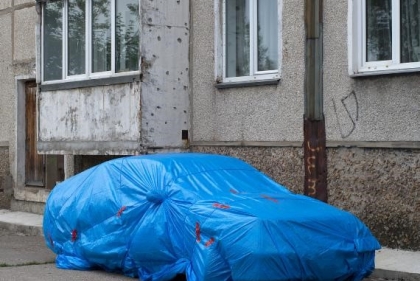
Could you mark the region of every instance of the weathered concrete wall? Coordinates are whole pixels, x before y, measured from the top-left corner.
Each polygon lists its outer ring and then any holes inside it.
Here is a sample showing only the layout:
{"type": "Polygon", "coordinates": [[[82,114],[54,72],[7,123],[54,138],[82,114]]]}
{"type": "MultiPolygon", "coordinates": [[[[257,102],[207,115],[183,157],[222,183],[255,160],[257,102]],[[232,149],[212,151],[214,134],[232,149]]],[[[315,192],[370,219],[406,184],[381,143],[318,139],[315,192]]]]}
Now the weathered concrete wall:
{"type": "MultiPolygon", "coordinates": [[[[193,136],[192,141],[301,141],[303,137],[302,121],[303,111],[304,67],[304,1],[292,0],[283,1],[282,26],[282,53],[281,80],[278,86],[265,86],[219,90],[215,88],[216,80],[214,72],[216,51],[214,45],[215,14],[213,13],[215,1],[198,0],[192,2],[192,74],[193,136]]],[[[325,8],[324,25],[324,101],[328,141],[420,141],[420,89],[420,74],[386,75],[379,77],[350,78],[348,72],[347,33],[348,1],[340,0],[327,0],[323,3],[325,8]]]]}
{"type": "Polygon", "coordinates": [[[135,154],[139,149],[141,113],[140,104],[140,82],[134,82],[129,84],[125,84],[57,91],[43,91],[39,93],[39,122],[38,149],[42,152],[60,154],[105,154],[110,153],[135,154]]]}
{"type": "MultiPolygon", "coordinates": [[[[372,141],[420,141],[420,74],[388,75],[359,78],[350,78],[348,72],[347,26],[348,12],[348,1],[342,0],[324,0],[325,9],[324,26],[325,35],[324,42],[324,99],[327,130],[327,140],[372,141]]],[[[287,14],[283,16],[292,16],[287,14]]]]}
{"type": "Polygon", "coordinates": [[[142,81],[141,85],[142,103],[142,145],[147,148],[185,148],[188,140],[182,138],[182,131],[189,130],[190,103],[189,98],[189,40],[190,34],[189,1],[185,0],[171,1],[161,0],[141,1],[141,46],[140,51],[142,58],[142,81]]]}
{"type": "Polygon", "coordinates": [[[10,12],[11,2],[4,2],[2,1],[0,5],[1,10],[0,11],[0,49],[2,50],[0,53],[0,82],[1,86],[0,97],[0,142],[3,141],[8,142],[13,140],[10,137],[13,131],[14,102],[13,97],[14,82],[13,71],[13,58],[12,37],[13,33],[11,28],[12,24],[13,14],[10,12]]]}
{"type": "MultiPolygon", "coordinates": [[[[420,141],[420,74],[388,75],[350,79],[348,72],[347,28],[348,12],[348,0],[324,0],[324,108],[326,119],[327,142],[335,146],[328,149],[328,174],[330,203],[355,213],[370,227],[384,245],[420,250],[420,221],[418,195],[420,187],[420,150],[404,150],[391,147],[396,146],[418,148],[420,141]],[[363,146],[365,148],[346,148],[342,146],[363,146]],[[367,146],[391,148],[371,149],[367,146]]],[[[304,1],[292,0],[283,1],[282,24],[282,62],[280,83],[276,86],[264,86],[216,90],[215,61],[217,54],[213,35],[215,24],[214,5],[223,1],[196,0],[192,4],[192,43],[191,60],[193,150],[234,155],[246,160],[294,191],[303,192],[303,152],[300,146],[303,136],[302,120],[303,114],[304,64],[304,1]],[[290,148],[281,146],[288,146],[287,142],[295,142],[290,148]]]]}
{"type": "MultiPolygon", "coordinates": [[[[378,238],[383,246],[416,250],[420,250],[420,200],[418,195],[420,183],[420,151],[402,150],[346,148],[330,148],[327,150],[328,156],[328,177],[329,203],[356,215],[369,226],[374,235],[378,238]]],[[[196,152],[216,153],[238,157],[253,165],[266,174],[296,193],[303,193],[304,172],[303,167],[303,150],[299,148],[224,147],[199,146],[192,149],[196,152]]]]}
{"type": "Polygon", "coordinates": [[[10,208],[10,203],[12,195],[12,185],[10,173],[9,158],[9,151],[8,146],[3,146],[0,142],[0,209],[6,209],[10,208]]]}
{"type": "Polygon", "coordinates": [[[141,82],[136,83],[54,91],[41,90],[39,102],[39,136],[38,148],[42,153],[91,155],[108,154],[121,155],[143,153],[158,150],[182,150],[188,148],[189,112],[189,1],[184,0],[178,1],[156,0],[158,1],[140,1],[140,24],[141,82]]]}
{"type": "Polygon", "coordinates": [[[339,149],[329,149],[328,154],[329,167],[328,171],[330,203],[355,214],[367,224],[383,245],[394,248],[402,248],[420,250],[420,199],[419,195],[420,181],[420,150],[414,150],[341,148],[339,149]]]}
{"type": "Polygon", "coordinates": [[[303,139],[302,119],[303,113],[304,50],[304,40],[303,1],[295,0],[283,1],[282,37],[283,45],[282,53],[281,82],[276,86],[265,86],[225,89],[216,90],[215,65],[214,30],[215,26],[214,1],[203,0],[191,1],[192,11],[191,61],[192,107],[193,141],[299,141],[303,139]]]}
{"type": "MultiPolygon", "coordinates": [[[[16,86],[16,77],[35,77],[35,29],[37,21],[37,13],[35,7],[35,1],[27,0],[2,0],[0,3],[0,80],[1,87],[0,96],[0,144],[8,143],[5,145],[0,145],[0,165],[3,188],[9,197],[12,193],[11,188],[17,185],[17,168],[16,150],[24,150],[24,146],[17,147],[16,135],[17,131],[25,129],[17,126],[17,115],[25,112],[18,112],[16,107],[18,96],[16,86]]],[[[10,200],[5,198],[3,193],[2,202],[3,206],[10,206],[10,200]]]]}

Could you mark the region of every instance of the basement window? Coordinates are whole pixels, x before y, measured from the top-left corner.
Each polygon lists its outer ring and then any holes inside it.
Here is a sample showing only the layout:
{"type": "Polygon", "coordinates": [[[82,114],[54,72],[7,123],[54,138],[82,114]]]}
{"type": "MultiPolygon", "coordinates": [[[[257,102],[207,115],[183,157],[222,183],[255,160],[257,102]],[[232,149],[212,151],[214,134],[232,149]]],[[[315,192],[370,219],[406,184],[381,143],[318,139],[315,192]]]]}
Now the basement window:
{"type": "Polygon", "coordinates": [[[138,73],[139,69],[139,0],[63,0],[61,1],[47,1],[43,7],[42,42],[42,76],[43,84],[56,82],[71,81],[110,77],[138,73]]]}

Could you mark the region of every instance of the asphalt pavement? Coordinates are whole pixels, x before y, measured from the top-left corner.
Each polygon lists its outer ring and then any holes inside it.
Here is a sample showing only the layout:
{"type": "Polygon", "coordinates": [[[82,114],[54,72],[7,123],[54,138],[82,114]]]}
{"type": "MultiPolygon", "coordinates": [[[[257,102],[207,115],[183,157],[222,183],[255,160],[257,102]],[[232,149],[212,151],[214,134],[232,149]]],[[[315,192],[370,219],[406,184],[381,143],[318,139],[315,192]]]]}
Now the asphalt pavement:
{"type": "Polygon", "coordinates": [[[112,274],[101,271],[84,271],[62,270],[56,268],[55,263],[55,254],[45,246],[44,238],[38,235],[36,236],[26,234],[0,228],[0,281],[51,281],[61,280],[78,281],[87,280],[92,281],[127,280],[132,281],[137,279],[131,278],[118,274],[112,274]]]}
{"type": "MultiPolygon", "coordinates": [[[[54,262],[55,258],[55,254],[45,246],[44,238],[41,236],[35,236],[4,229],[0,229],[0,281],[53,281],[57,280],[80,281],[84,280],[95,281],[102,281],[123,280],[132,281],[137,279],[127,277],[120,274],[113,274],[102,271],[85,271],[65,270],[57,269],[54,262]]],[[[397,281],[397,279],[370,278],[365,281],[376,281],[393,280],[397,281]]]]}
{"type": "MultiPolygon", "coordinates": [[[[5,229],[0,226],[0,281],[53,281],[57,280],[80,281],[103,281],[120,280],[133,281],[138,279],[126,277],[120,274],[113,274],[102,271],[81,271],[57,269],[55,265],[55,254],[46,247],[43,236],[38,235],[24,233],[15,230],[14,228],[10,229],[5,229]]],[[[381,276],[375,276],[364,279],[364,281],[407,281],[420,280],[417,276],[399,276],[395,278],[386,279],[381,276]]],[[[186,280],[183,278],[178,278],[178,280],[186,280]]]]}

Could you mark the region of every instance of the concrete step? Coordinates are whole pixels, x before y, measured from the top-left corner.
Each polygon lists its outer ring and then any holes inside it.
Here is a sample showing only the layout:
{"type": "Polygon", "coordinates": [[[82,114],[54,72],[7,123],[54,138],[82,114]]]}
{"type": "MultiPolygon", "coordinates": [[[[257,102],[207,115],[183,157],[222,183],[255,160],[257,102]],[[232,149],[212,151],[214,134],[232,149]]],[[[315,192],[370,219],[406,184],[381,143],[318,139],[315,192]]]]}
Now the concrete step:
{"type": "Polygon", "coordinates": [[[371,277],[377,277],[392,280],[417,281],[420,281],[420,252],[416,251],[411,251],[383,248],[377,251],[375,257],[375,262],[376,268],[371,277]]]}
{"type": "Polygon", "coordinates": [[[43,217],[42,215],[24,212],[16,212],[8,210],[0,209],[0,228],[9,230],[17,233],[21,233],[26,235],[37,236],[43,236],[42,225],[43,221],[43,217]]]}
{"type": "MultiPolygon", "coordinates": [[[[384,248],[376,252],[375,262],[376,268],[374,272],[368,280],[393,280],[416,281],[420,281],[420,252],[394,249],[384,248]]],[[[22,212],[15,212],[8,210],[0,210],[0,229],[7,229],[18,233],[22,233],[26,235],[43,236],[42,226],[43,216],[38,214],[22,212]]]]}

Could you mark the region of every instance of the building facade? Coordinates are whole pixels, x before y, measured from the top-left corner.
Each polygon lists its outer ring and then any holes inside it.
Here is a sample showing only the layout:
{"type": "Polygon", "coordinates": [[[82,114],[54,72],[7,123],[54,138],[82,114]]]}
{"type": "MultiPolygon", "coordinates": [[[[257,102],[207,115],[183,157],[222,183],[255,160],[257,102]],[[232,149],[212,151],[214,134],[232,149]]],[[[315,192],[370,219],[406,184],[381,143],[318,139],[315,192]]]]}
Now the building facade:
{"type": "Polygon", "coordinates": [[[10,207],[10,200],[13,192],[14,182],[16,180],[15,167],[16,153],[17,149],[16,142],[16,126],[17,118],[16,103],[18,83],[25,83],[25,81],[35,81],[35,71],[36,67],[35,50],[35,26],[37,22],[37,14],[34,1],[17,1],[8,0],[0,2],[0,49],[2,50],[0,54],[0,79],[1,83],[0,98],[0,203],[2,208],[6,208],[10,207]]]}
{"type": "MultiPolygon", "coordinates": [[[[395,1],[340,1],[324,0],[324,59],[323,68],[324,112],[326,121],[328,168],[329,203],[352,212],[368,224],[382,243],[387,246],[419,249],[418,222],[420,218],[416,214],[420,207],[417,194],[420,186],[420,90],[419,67],[417,54],[419,38],[418,29],[409,27],[420,23],[413,18],[419,15],[419,1],[407,1],[404,7],[395,1]],[[403,44],[411,44],[404,52],[411,50],[411,63],[398,62],[399,51],[403,57],[403,50],[391,50],[403,44]],[[399,19],[395,13],[397,9],[403,11],[399,19]],[[389,37],[387,42],[383,39],[385,30],[389,37]],[[409,30],[397,34],[399,28],[409,30]],[[412,38],[407,38],[409,32],[413,32],[412,38]]],[[[304,1],[274,1],[278,6],[279,80],[275,85],[260,85],[252,82],[258,79],[258,73],[248,76],[246,81],[232,80],[223,70],[229,55],[225,49],[226,31],[229,20],[223,20],[223,16],[230,18],[237,15],[229,12],[228,1],[195,1],[192,5],[192,50],[191,63],[192,121],[192,150],[234,155],[244,159],[295,191],[302,193],[304,182],[303,133],[305,50],[304,1]]],[[[246,6],[249,1],[234,1],[238,7],[246,6]]],[[[261,82],[272,82],[261,77],[261,82]]]]}
{"type": "MultiPolygon", "coordinates": [[[[304,177],[303,132],[305,53],[304,0],[261,0],[93,1],[10,1],[0,3],[1,39],[2,49],[0,69],[4,87],[1,93],[0,152],[7,156],[0,159],[0,177],[8,178],[14,192],[12,208],[36,211],[41,211],[49,190],[56,182],[110,158],[133,154],[195,151],[233,155],[245,160],[294,191],[302,193],[304,177]]],[[[420,249],[419,220],[420,201],[417,193],[420,186],[420,44],[419,19],[420,1],[324,0],[323,30],[324,38],[323,86],[327,141],[329,203],[354,213],[365,222],[384,245],[397,248],[420,249]]]]}

